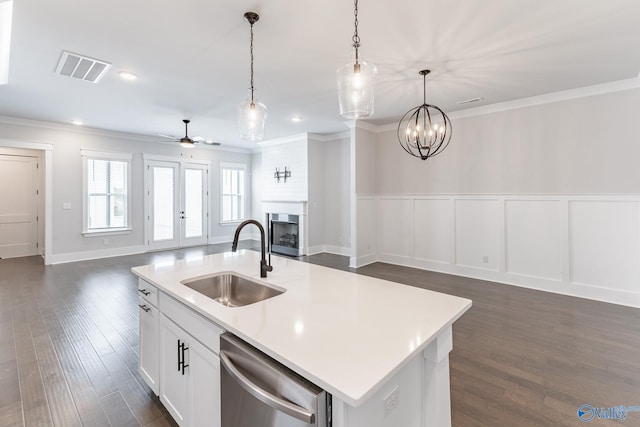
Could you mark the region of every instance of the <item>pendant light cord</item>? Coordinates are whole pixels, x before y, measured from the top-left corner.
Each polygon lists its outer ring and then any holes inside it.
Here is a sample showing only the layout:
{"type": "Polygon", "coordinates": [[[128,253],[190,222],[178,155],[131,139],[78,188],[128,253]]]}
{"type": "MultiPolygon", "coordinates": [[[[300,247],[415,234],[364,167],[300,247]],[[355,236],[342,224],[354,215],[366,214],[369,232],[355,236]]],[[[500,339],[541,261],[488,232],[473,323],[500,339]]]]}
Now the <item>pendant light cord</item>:
{"type": "Polygon", "coordinates": [[[254,39],[253,30],[253,23],[250,23],[250,76],[251,88],[250,86],[251,94],[251,104],[254,105],[254,66],[253,43],[254,39]]]}
{"type": "Polygon", "coordinates": [[[354,34],[352,38],[353,44],[354,49],[355,47],[355,62],[357,65],[359,57],[358,54],[358,49],[360,45],[360,38],[358,34],[358,0],[354,0],[354,34]]]}

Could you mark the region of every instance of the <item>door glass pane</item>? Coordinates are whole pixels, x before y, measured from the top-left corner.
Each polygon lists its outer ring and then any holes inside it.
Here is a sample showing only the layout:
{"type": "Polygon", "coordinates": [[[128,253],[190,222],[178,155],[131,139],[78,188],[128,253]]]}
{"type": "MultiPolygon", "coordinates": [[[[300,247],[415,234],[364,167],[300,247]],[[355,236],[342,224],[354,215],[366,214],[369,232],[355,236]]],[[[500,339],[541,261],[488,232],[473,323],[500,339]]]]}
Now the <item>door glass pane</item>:
{"type": "Polygon", "coordinates": [[[154,221],[153,226],[153,241],[164,240],[170,240],[174,238],[174,216],[176,210],[174,204],[174,168],[168,167],[153,167],[153,217],[154,221]]]}
{"type": "Polygon", "coordinates": [[[203,219],[202,214],[203,200],[203,171],[196,169],[186,169],[184,186],[185,198],[185,238],[198,237],[203,235],[203,219]]]}

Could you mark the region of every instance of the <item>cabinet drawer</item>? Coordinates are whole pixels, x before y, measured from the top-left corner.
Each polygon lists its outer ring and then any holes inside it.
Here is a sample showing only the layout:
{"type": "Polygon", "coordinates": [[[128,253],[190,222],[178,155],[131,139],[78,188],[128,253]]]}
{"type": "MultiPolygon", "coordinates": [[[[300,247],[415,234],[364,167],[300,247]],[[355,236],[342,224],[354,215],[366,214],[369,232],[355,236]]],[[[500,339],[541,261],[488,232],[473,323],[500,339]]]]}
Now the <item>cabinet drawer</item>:
{"type": "Polygon", "coordinates": [[[138,289],[139,295],[152,305],[156,307],[158,306],[158,291],[156,287],[143,280],[139,278],[138,283],[138,289]]]}
{"type": "Polygon", "coordinates": [[[172,320],[183,329],[215,353],[219,354],[219,337],[224,331],[222,328],[166,294],[160,292],[159,300],[161,313],[172,320]]]}

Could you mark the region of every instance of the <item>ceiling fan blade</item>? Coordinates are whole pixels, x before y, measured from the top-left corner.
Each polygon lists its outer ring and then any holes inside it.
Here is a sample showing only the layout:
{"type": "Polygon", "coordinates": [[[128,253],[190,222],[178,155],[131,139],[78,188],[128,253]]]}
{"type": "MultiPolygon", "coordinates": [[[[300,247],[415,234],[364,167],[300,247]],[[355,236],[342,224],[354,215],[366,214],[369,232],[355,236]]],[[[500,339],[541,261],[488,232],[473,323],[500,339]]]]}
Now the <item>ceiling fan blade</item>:
{"type": "Polygon", "coordinates": [[[196,136],[190,139],[194,140],[193,141],[197,142],[201,142],[205,141],[206,138],[200,136],[196,136]]]}
{"type": "Polygon", "coordinates": [[[179,138],[175,136],[172,135],[162,134],[159,133],[155,135],[161,137],[175,140],[179,140],[179,138]]]}

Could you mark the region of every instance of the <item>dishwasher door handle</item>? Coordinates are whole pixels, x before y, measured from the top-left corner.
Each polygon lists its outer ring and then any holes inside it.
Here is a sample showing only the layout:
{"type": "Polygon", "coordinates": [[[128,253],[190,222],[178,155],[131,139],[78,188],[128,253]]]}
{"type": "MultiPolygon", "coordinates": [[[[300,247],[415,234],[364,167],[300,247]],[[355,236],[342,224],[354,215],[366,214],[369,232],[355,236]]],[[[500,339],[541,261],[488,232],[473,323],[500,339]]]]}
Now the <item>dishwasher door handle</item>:
{"type": "Polygon", "coordinates": [[[252,382],[244,375],[239,371],[224,351],[220,351],[220,360],[222,365],[233,378],[250,394],[267,405],[277,410],[304,422],[311,424],[315,424],[315,414],[302,407],[294,404],[270,393],[261,388],[252,382]]]}

